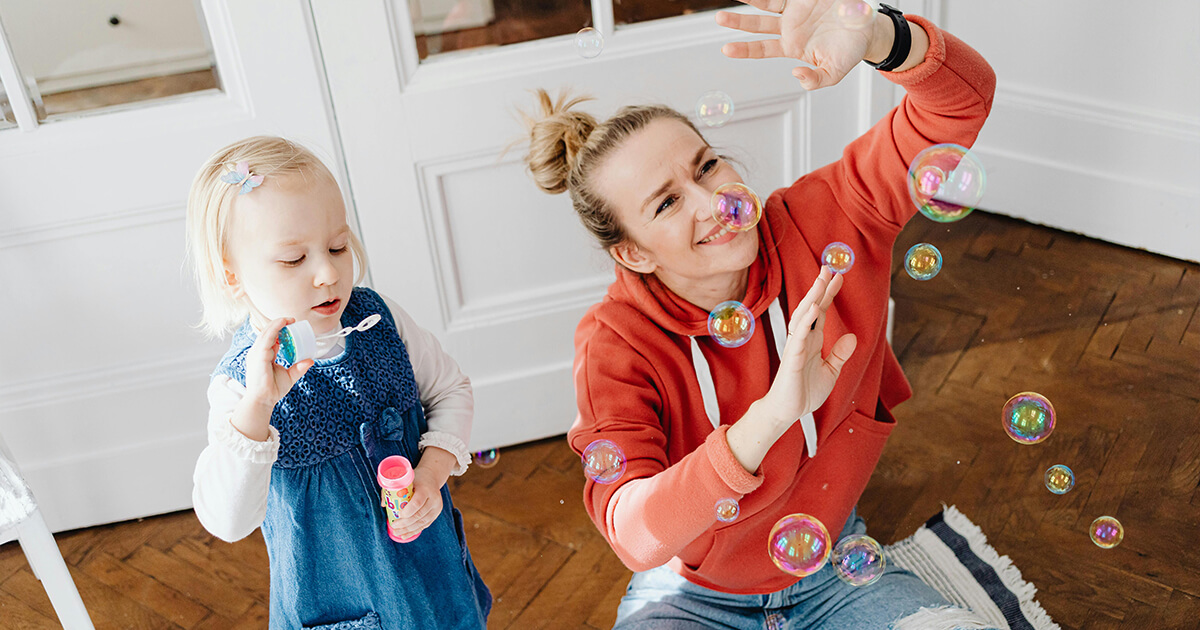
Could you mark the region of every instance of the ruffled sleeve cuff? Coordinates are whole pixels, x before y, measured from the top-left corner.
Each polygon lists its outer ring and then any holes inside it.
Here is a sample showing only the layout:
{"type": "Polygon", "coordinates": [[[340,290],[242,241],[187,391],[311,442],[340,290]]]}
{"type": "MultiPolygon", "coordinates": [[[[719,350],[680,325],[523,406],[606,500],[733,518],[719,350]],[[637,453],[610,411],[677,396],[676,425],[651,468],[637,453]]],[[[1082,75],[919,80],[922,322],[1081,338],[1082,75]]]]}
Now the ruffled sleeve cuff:
{"type": "Polygon", "coordinates": [[[467,469],[471,462],[471,457],[465,443],[458,437],[449,433],[436,431],[428,431],[421,436],[418,446],[422,450],[429,446],[440,448],[454,455],[456,459],[456,465],[451,471],[451,475],[456,476],[462,475],[467,469]]]}
{"type": "Polygon", "coordinates": [[[232,453],[236,458],[256,464],[272,464],[278,459],[279,443],[279,432],[274,426],[268,426],[269,436],[266,440],[261,442],[249,439],[235,428],[229,420],[211,422],[209,432],[210,442],[232,453]]]}
{"type": "Polygon", "coordinates": [[[726,434],[730,425],[724,425],[719,427],[706,438],[706,451],[713,467],[719,477],[731,490],[744,496],[759,488],[765,479],[761,474],[755,475],[748,472],[736,459],[729,447],[726,434]]]}

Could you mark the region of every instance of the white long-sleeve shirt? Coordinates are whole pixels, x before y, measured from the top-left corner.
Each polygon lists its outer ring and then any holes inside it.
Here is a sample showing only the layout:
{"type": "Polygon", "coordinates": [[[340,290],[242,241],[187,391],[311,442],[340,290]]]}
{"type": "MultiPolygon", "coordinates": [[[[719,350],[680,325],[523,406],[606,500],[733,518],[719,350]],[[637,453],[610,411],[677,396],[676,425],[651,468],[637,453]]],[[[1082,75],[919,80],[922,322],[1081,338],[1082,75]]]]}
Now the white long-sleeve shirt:
{"type": "MultiPolygon", "coordinates": [[[[194,474],[193,505],[200,523],[216,537],[231,542],[244,538],[261,525],[264,521],[271,470],[279,451],[279,432],[271,425],[268,439],[262,442],[248,439],[229,422],[234,410],[246,391],[241,383],[224,375],[216,375],[211,381],[207,392],[210,409],[208,423],[208,445],[199,457],[194,474]]],[[[429,428],[420,438],[419,447],[435,446],[454,454],[458,462],[451,474],[461,475],[472,460],[467,449],[473,418],[473,395],[469,379],[462,373],[454,359],[444,352],[433,334],[423,329],[398,305],[384,297],[408,353],[429,428]]],[[[319,358],[333,357],[342,352],[344,341],[338,338],[326,348],[318,347],[319,358]]]]}

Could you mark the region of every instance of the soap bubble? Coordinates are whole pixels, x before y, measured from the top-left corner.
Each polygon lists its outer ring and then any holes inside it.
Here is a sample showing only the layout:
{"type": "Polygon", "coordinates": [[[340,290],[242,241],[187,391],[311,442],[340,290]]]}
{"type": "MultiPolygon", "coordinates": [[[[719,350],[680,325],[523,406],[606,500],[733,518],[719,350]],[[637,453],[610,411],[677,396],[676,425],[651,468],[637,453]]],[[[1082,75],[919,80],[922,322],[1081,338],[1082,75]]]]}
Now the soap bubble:
{"type": "Polygon", "coordinates": [[[786,516],[777,521],[770,533],[768,543],[770,557],[777,567],[783,571],[799,577],[805,577],[818,571],[825,564],[830,552],[829,536],[826,529],[820,521],[814,517],[803,513],[794,513],[786,516]]]}
{"type": "Polygon", "coordinates": [[[732,118],[734,111],[734,104],[732,98],[726,93],[719,91],[711,91],[701,95],[696,104],[696,111],[698,119],[708,127],[720,127],[732,118]]]}
{"type": "Polygon", "coordinates": [[[604,39],[601,33],[593,27],[586,27],[578,31],[574,39],[575,46],[578,53],[581,57],[590,59],[596,57],[602,52],[604,45],[604,39]]]}
{"type": "Polygon", "coordinates": [[[1096,545],[1104,549],[1110,549],[1118,545],[1122,542],[1124,533],[1122,524],[1116,518],[1109,516],[1102,516],[1095,519],[1092,523],[1089,529],[1089,533],[1092,540],[1096,545]]]}
{"type": "Polygon", "coordinates": [[[735,182],[725,184],[717,188],[712,195],[710,203],[713,217],[720,226],[734,232],[740,232],[752,229],[759,221],[762,215],[762,204],[760,199],[754,191],[744,184],[735,182]]]}
{"type": "Polygon", "coordinates": [[[708,330],[710,335],[720,344],[725,347],[738,347],[744,344],[752,337],[755,327],[755,319],[751,311],[741,303],[735,300],[730,300],[717,305],[710,314],[708,320],[708,330]]]}
{"type": "Polygon", "coordinates": [[[732,522],[740,515],[740,507],[739,503],[736,499],[728,498],[724,498],[716,501],[715,508],[717,519],[722,522],[732,522]]]}
{"type": "Polygon", "coordinates": [[[854,266],[855,256],[853,250],[849,245],[841,242],[833,242],[826,246],[821,255],[821,263],[829,267],[834,273],[843,274],[849,271],[854,266]]]}
{"type": "Polygon", "coordinates": [[[1055,410],[1047,398],[1035,392],[1022,392],[1009,399],[1002,410],[1002,424],[1006,433],[1015,441],[1024,444],[1033,444],[1045,440],[1053,430],[1055,425],[1055,410]]]}
{"type": "Polygon", "coordinates": [[[937,144],[917,153],[908,171],[908,187],[911,199],[925,216],[937,222],[953,222],[966,217],[981,201],[986,183],[986,177],[982,164],[975,155],[966,148],[955,144],[937,144]]]}
{"type": "Polygon", "coordinates": [[[857,30],[864,30],[871,25],[875,12],[870,3],[860,0],[838,0],[835,9],[839,24],[846,28],[857,30]]]}
{"type": "Polygon", "coordinates": [[[907,251],[904,258],[905,270],[912,278],[922,281],[930,280],[938,274],[942,266],[942,257],[940,252],[934,245],[927,243],[918,243],[907,251]]]}
{"type": "Polygon", "coordinates": [[[473,463],[482,468],[490,468],[496,465],[498,461],[499,454],[497,449],[490,449],[473,453],[473,463]]]}
{"type": "Polygon", "coordinates": [[[626,466],[625,456],[621,448],[614,442],[602,439],[592,442],[584,451],[582,459],[586,476],[594,482],[602,484],[609,484],[618,480],[624,473],[626,466]]]}
{"type": "Polygon", "coordinates": [[[1054,494],[1061,495],[1070,491],[1075,486],[1075,476],[1071,468],[1065,465],[1057,464],[1048,468],[1044,475],[1044,482],[1047,489],[1054,494]]]}
{"type": "Polygon", "coordinates": [[[872,537],[865,535],[851,535],[840,540],[831,552],[830,561],[838,577],[852,586],[865,586],[878,580],[883,574],[886,563],[881,545],[872,537]]]}

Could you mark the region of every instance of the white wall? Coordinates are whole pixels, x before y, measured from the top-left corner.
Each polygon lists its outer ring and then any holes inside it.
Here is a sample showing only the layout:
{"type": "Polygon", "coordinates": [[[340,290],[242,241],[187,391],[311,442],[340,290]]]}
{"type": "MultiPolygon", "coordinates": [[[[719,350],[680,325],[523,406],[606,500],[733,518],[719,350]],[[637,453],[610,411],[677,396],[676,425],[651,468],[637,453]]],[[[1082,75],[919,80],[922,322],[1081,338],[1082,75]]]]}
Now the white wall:
{"type": "Polygon", "coordinates": [[[997,72],[998,86],[992,115],[975,146],[988,169],[989,185],[982,207],[1007,215],[1183,259],[1200,260],[1200,5],[1196,0],[1167,0],[1134,4],[1112,0],[1082,0],[982,2],[944,0],[940,2],[907,2],[904,10],[926,11],[941,25],[980,51],[997,72]]]}

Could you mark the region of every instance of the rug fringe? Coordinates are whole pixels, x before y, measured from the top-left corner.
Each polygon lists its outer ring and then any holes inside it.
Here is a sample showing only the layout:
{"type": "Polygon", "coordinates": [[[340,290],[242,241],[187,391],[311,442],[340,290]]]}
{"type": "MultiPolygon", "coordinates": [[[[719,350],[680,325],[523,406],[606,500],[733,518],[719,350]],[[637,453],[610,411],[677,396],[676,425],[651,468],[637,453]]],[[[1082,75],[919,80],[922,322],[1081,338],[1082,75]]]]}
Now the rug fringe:
{"type": "Polygon", "coordinates": [[[938,607],[934,608],[922,608],[915,613],[898,620],[890,627],[894,630],[991,630],[994,626],[982,620],[973,612],[967,609],[956,607],[938,607]]]}
{"type": "Polygon", "coordinates": [[[979,558],[993,566],[1005,587],[1018,598],[1020,606],[1030,623],[1038,630],[1061,630],[1060,626],[1054,622],[1034,598],[1037,592],[1036,586],[1024,580],[1019,570],[1008,556],[1000,556],[987,541],[982,529],[973,523],[953,505],[949,506],[943,504],[943,520],[966,539],[970,548],[979,558]]]}

